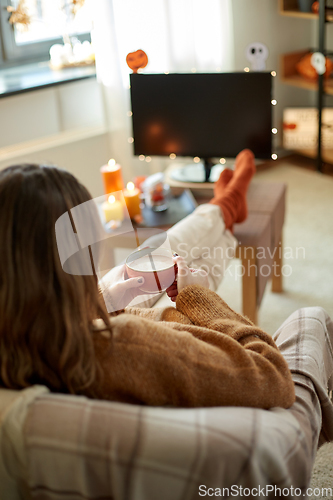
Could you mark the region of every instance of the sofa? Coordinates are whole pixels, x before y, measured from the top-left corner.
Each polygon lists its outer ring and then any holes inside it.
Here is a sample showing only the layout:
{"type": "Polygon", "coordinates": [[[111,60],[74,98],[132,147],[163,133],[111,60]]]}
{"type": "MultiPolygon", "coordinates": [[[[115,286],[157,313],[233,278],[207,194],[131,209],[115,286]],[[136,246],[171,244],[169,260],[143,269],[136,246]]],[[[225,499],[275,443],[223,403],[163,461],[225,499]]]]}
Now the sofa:
{"type": "MultiPolygon", "coordinates": [[[[2,417],[1,447],[2,467],[9,477],[0,476],[0,499],[5,500],[31,498],[40,500],[81,499],[114,499],[171,500],[200,498],[199,493],[209,489],[238,487],[249,488],[267,485],[286,487],[291,484],[305,486],[305,459],[301,446],[293,457],[298,463],[298,473],[291,476],[288,471],[290,452],[300,438],[300,430],[293,418],[286,418],[286,411],[281,409],[269,411],[240,408],[180,409],[146,407],[90,400],[83,397],[52,394],[42,387],[36,386],[18,393],[7,395],[13,397],[2,417]]],[[[5,390],[1,390],[1,399],[5,390]]]]}
{"type": "Polygon", "coordinates": [[[33,386],[21,391],[0,389],[0,500],[184,500],[197,499],[206,496],[259,496],[264,493],[268,499],[278,496],[277,488],[284,491],[283,498],[294,498],[291,487],[299,489],[297,496],[306,495],[318,443],[333,439],[333,407],[325,389],[333,370],[332,329],[324,329],[329,325],[326,313],[320,307],[295,312],[276,333],[275,338],[290,366],[296,387],[296,403],[289,409],[274,408],[269,410],[240,407],[227,407],[184,409],[142,406],[88,399],[84,397],[51,393],[45,386],[33,386]]]}

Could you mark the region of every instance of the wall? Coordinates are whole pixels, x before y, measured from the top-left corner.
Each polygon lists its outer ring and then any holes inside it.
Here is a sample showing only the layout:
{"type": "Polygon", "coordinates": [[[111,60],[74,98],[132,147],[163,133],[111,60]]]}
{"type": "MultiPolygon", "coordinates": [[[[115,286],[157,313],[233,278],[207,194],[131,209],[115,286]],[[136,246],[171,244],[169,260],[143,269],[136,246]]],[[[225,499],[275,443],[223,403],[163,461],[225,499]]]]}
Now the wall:
{"type": "Polygon", "coordinates": [[[111,155],[109,144],[104,107],[103,90],[94,78],[79,81],[0,99],[0,170],[14,163],[33,162],[55,164],[66,168],[79,178],[88,188],[95,197],[102,194],[102,185],[99,171],[99,167],[107,162],[111,155]]]}

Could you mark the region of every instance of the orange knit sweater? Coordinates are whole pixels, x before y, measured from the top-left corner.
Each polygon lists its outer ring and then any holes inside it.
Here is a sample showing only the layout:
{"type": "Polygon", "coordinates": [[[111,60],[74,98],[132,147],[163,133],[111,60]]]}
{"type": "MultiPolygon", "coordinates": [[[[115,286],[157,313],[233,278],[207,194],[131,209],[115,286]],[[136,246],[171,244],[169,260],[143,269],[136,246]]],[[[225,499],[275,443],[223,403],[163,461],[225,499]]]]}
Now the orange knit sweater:
{"type": "Polygon", "coordinates": [[[268,409],[277,406],[288,408],[293,404],[295,397],[293,382],[286,362],[271,337],[246,318],[236,313],[214,292],[196,285],[185,287],[177,297],[176,308],[158,309],[128,309],[123,313],[111,318],[112,336],[102,325],[97,324],[94,339],[96,355],[103,372],[103,380],[99,384],[98,391],[104,399],[150,405],[183,407],[226,406],[244,406],[268,409]]]}

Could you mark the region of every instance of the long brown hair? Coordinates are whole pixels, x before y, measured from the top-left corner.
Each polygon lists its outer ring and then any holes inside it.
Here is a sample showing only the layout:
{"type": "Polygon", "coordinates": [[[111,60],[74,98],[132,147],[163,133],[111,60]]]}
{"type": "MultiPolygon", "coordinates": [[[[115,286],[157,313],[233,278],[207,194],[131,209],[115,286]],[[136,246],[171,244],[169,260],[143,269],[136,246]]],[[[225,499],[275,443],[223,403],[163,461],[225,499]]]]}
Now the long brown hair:
{"type": "Polygon", "coordinates": [[[100,295],[96,275],[84,276],[67,274],[62,268],[59,257],[55,232],[55,223],[60,216],[74,207],[91,199],[90,192],[67,171],[53,167],[28,164],[10,167],[0,172],[0,382],[3,387],[18,389],[38,383],[47,385],[51,390],[98,397],[95,388],[100,372],[95,356],[91,329],[93,319],[100,316],[108,325],[108,316],[104,302],[100,295]]]}

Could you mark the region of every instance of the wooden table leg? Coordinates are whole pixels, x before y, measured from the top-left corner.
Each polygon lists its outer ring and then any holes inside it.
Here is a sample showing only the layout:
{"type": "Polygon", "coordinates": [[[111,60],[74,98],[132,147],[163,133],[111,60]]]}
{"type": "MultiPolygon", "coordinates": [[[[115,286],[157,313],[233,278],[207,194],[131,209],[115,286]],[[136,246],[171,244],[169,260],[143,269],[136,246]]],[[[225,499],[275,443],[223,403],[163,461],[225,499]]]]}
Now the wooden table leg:
{"type": "Polygon", "coordinates": [[[278,245],[275,249],[273,260],[272,275],[272,292],[277,293],[283,293],[283,279],[282,274],[283,258],[282,253],[283,255],[283,251],[282,236],[278,245]]]}
{"type": "Polygon", "coordinates": [[[256,256],[256,249],[252,247],[238,247],[236,256],[241,259],[243,275],[242,280],[242,308],[243,314],[251,320],[255,324],[257,324],[258,318],[257,293],[257,274],[258,272],[256,256]]]}

